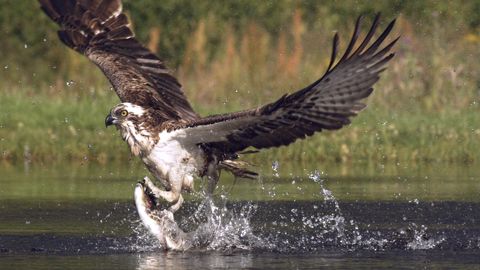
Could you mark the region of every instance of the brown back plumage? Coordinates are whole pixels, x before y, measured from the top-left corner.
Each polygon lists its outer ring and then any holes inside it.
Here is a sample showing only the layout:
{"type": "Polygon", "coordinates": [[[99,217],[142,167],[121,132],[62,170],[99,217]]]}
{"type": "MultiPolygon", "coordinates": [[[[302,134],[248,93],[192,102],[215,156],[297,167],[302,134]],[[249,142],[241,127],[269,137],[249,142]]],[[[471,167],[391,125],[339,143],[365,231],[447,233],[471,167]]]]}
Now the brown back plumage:
{"type": "Polygon", "coordinates": [[[122,11],[122,5],[120,0],[39,0],[41,7],[48,16],[62,27],[58,32],[60,39],[69,47],[85,55],[101,69],[110,81],[122,102],[129,102],[147,108],[153,108],[166,119],[175,120],[183,119],[194,120],[199,117],[193,110],[186,98],[177,79],[171,75],[164,63],[135,39],[134,34],[130,28],[128,18],[122,11]]]}

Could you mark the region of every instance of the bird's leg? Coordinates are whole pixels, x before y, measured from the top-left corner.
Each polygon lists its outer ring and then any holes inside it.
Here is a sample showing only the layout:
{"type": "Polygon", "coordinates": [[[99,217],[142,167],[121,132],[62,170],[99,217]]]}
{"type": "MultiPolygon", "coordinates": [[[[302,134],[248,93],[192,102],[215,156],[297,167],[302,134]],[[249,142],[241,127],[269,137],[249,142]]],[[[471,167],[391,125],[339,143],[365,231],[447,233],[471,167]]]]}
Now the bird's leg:
{"type": "Polygon", "coordinates": [[[173,213],[177,211],[181,206],[183,203],[183,197],[181,194],[181,182],[180,185],[177,183],[171,183],[171,189],[170,191],[166,191],[159,188],[147,177],[144,177],[144,179],[145,183],[150,190],[153,194],[155,196],[158,198],[162,198],[169,202],[169,203],[173,203],[168,209],[169,211],[173,213]]]}
{"type": "Polygon", "coordinates": [[[173,213],[174,213],[178,210],[179,210],[182,205],[184,201],[183,197],[179,192],[177,201],[168,208],[169,211],[173,213]]]}
{"type": "Polygon", "coordinates": [[[165,192],[165,191],[159,188],[153,183],[148,176],[145,176],[144,179],[143,178],[145,184],[154,196],[158,198],[160,197],[164,197],[162,195],[162,193],[165,192]]]}

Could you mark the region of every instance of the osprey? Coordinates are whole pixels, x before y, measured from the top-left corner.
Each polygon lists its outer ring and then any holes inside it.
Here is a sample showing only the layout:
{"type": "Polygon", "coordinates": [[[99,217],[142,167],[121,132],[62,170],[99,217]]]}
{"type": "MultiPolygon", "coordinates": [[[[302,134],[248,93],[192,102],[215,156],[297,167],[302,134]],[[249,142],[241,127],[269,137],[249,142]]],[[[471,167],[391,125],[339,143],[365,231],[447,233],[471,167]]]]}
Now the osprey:
{"type": "Polygon", "coordinates": [[[42,10],[62,28],[57,33],[64,44],[87,57],[101,69],[113,86],[122,103],[114,107],[104,121],[106,126],[115,125],[135,156],[139,156],[149,170],[163,185],[163,189],[158,188],[146,177],[146,184],[153,193],[171,203],[169,210],[173,212],[179,209],[183,201],[181,190],[192,190],[194,178],[207,176],[210,193],[214,189],[222,169],[230,171],[236,176],[252,178],[257,174],[245,168],[237,159],[237,153],[249,147],[260,149],[287,145],[323,130],[336,130],[350,123],[350,118],[367,106],[361,101],[372,93],[374,83],[378,81],[379,75],[395,54],[390,51],[398,38],[382,46],[395,24],[393,20],[377,38],[373,38],[379,23],[379,14],[375,18],[372,25],[363,39],[359,39],[361,16],[356,22],[352,38],[341,58],[337,61],[338,34],[333,37],[333,48],[328,68],[322,77],[306,87],[291,94],[285,94],[276,101],[256,108],[238,112],[202,117],[195,112],[186,98],[180,84],[161,60],[137,41],[130,27],[128,18],[122,11],[121,0],[40,0],[42,10]]]}

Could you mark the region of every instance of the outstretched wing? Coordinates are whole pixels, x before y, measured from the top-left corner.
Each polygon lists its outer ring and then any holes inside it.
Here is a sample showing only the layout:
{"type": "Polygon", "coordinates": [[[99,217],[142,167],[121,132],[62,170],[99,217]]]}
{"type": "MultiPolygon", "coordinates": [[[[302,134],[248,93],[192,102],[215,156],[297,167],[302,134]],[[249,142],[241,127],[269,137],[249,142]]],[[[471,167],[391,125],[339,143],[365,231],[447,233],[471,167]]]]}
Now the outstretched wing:
{"type": "Polygon", "coordinates": [[[378,26],[379,16],[378,14],[363,41],[358,40],[361,18],[357,20],[353,36],[344,54],[335,65],[338,45],[338,35],[334,36],[331,60],[327,70],[323,77],[307,87],[289,95],[285,95],[275,102],[266,105],[252,110],[208,117],[194,121],[180,127],[185,133],[186,137],[194,143],[203,144],[232,153],[252,146],[258,149],[286,145],[320,131],[338,129],[350,123],[350,117],[354,116],[366,106],[360,101],[369,96],[373,90],[372,86],[379,79],[379,75],[385,68],[386,63],[395,55],[390,51],[398,38],[381,48],[382,44],[392,29],[395,21],[391,22],[379,37],[371,43],[372,38],[378,26]]]}
{"type": "Polygon", "coordinates": [[[130,28],[128,18],[122,11],[122,5],[120,0],[39,0],[44,11],[49,17],[62,27],[58,32],[61,41],[71,48],[85,55],[101,69],[112,84],[121,101],[136,104],[148,108],[153,108],[161,112],[166,119],[176,120],[181,119],[191,120],[198,119],[198,115],[193,110],[186,98],[177,79],[170,74],[164,63],[135,39],[134,34],[130,28]]]}

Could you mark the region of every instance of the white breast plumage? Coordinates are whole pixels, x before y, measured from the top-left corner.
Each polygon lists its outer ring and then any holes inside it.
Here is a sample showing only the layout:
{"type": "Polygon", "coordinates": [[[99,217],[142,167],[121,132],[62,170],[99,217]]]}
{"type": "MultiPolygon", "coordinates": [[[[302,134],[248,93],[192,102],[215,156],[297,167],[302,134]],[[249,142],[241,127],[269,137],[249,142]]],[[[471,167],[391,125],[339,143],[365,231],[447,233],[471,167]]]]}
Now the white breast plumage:
{"type": "Polygon", "coordinates": [[[167,180],[168,182],[175,181],[182,181],[184,188],[191,189],[194,177],[199,174],[199,170],[203,168],[205,160],[203,152],[197,145],[191,144],[187,141],[183,130],[176,130],[171,132],[165,131],[160,132],[158,142],[154,145],[149,154],[142,157],[143,160],[149,169],[157,178],[167,180]]]}

